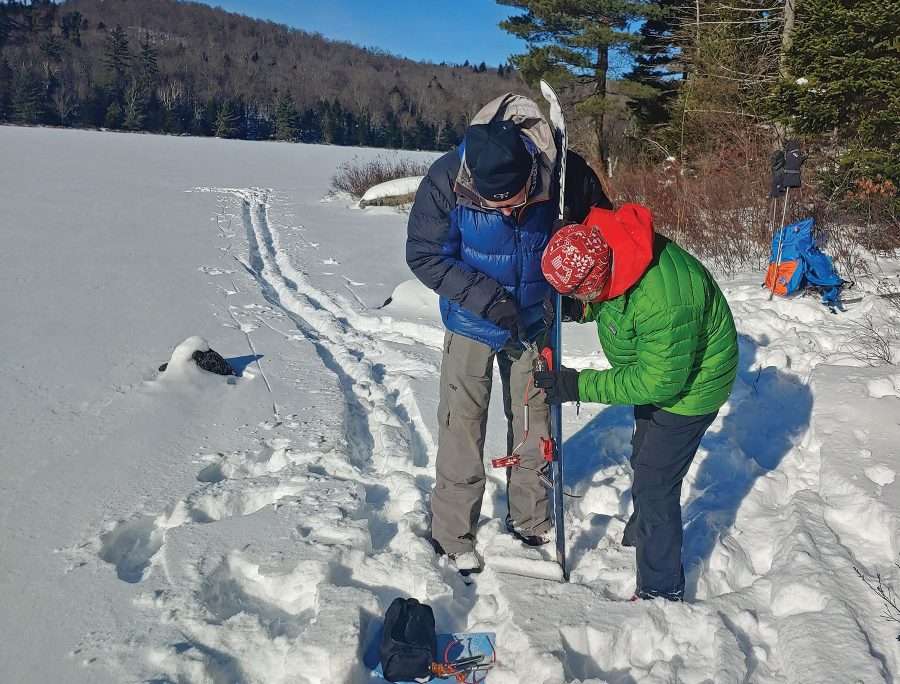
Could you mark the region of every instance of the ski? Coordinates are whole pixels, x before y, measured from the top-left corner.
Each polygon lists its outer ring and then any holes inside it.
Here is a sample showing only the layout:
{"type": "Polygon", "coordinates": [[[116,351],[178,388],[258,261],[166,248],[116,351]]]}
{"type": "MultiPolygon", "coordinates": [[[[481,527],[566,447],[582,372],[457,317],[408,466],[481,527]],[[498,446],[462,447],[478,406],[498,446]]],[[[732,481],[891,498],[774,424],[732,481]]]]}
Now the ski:
{"type": "MultiPolygon", "coordinates": [[[[550,432],[552,451],[551,472],[553,499],[553,513],[556,548],[556,558],[562,572],[563,581],[568,581],[569,577],[566,560],[566,551],[564,521],[564,466],[562,442],[562,408],[560,404],[551,406],[550,417],[550,432]]],[[[567,141],[567,133],[565,121],[559,99],[554,89],[546,81],[541,80],[540,84],[542,95],[550,106],[550,121],[558,152],[559,194],[559,209],[558,218],[564,218],[564,200],[566,169],[567,141]]],[[[562,326],[561,321],[561,296],[557,292],[555,300],[555,316],[550,338],[550,347],[552,351],[552,368],[557,369],[561,367],[562,326]]]]}

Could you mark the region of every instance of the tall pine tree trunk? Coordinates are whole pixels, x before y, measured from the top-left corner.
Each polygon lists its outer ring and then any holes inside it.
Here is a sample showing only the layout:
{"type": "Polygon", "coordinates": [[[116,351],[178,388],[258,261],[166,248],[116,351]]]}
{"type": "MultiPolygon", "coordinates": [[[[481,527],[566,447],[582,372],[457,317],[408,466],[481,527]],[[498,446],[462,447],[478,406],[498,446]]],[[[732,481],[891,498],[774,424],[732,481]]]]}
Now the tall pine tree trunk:
{"type": "Polygon", "coordinates": [[[598,46],[597,61],[595,67],[595,94],[601,104],[600,110],[594,117],[594,122],[596,141],[596,152],[605,169],[608,161],[608,146],[604,135],[605,109],[607,101],[607,76],[609,65],[609,45],[598,46]]]}

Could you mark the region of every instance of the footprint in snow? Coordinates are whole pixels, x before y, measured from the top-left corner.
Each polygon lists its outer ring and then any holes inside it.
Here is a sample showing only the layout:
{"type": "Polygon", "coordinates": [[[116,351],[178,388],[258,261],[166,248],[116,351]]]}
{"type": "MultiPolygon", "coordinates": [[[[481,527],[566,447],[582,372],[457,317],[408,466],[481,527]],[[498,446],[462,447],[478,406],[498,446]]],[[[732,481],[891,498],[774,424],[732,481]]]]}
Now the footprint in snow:
{"type": "Polygon", "coordinates": [[[894,482],[896,473],[890,468],[883,465],[876,465],[865,468],[864,472],[871,481],[877,485],[882,486],[886,486],[894,482]]]}
{"type": "Polygon", "coordinates": [[[118,578],[132,584],[141,582],[145,577],[153,557],[163,545],[164,531],[157,526],[155,516],[140,516],[140,517],[118,523],[114,528],[100,537],[101,548],[98,555],[103,560],[115,566],[118,578]]]}
{"type": "Polygon", "coordinates": [[[230,275],[234,274],[236,272],[234,270],[224,269],[218,267],[210,266],[202,266],[198,267],[199,271],[211,276],[230,275]]]}

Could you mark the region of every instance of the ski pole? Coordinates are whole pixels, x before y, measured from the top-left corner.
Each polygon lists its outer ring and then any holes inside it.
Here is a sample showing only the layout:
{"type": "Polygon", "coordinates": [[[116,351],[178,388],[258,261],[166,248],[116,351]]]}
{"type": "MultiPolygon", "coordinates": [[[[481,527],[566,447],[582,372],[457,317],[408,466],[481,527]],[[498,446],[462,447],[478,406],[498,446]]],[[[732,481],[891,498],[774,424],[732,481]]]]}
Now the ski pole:
{"type": "Polygon", "coordinates": [[[772,239],[774,239],[776,231],[777,211],[778,198],[777,197],[773,199],[772,216],[770,224],[770,229],[769,233],[771,237],[769,244],[771,245],[772,239]]]}
{"type": "Polygon", "coordinates": [[[775,269],[773,274],[772,287],[769,296],[769,302],[773,299],[778,280],[781,261],[784,238],[784,231],[786,219],[790,187],[785,188],[785,194],[782,219],[781,223],[775,269]]]}

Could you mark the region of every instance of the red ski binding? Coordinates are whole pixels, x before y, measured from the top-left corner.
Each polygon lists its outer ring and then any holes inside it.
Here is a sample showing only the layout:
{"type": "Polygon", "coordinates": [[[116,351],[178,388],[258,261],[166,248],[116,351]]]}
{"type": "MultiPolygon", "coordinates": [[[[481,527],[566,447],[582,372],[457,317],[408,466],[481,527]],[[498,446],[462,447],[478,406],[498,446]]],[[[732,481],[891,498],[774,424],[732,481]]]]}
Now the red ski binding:
{"type": "Polygon", "coordinates": [[[513,454],[492,459],[491,463],[494,468],[503,468],[520,466],[521,460],[519,454],[513,454]]]}

